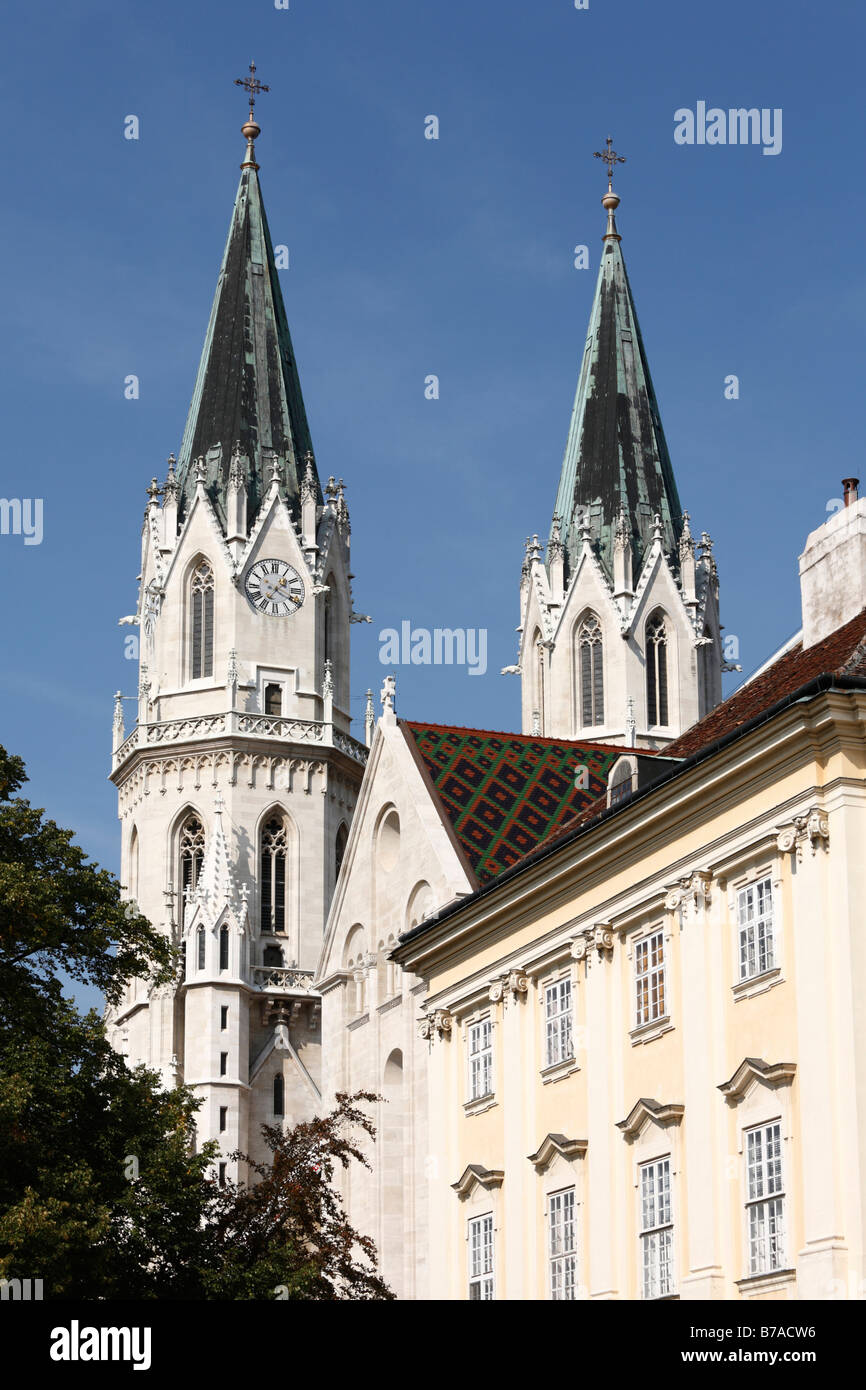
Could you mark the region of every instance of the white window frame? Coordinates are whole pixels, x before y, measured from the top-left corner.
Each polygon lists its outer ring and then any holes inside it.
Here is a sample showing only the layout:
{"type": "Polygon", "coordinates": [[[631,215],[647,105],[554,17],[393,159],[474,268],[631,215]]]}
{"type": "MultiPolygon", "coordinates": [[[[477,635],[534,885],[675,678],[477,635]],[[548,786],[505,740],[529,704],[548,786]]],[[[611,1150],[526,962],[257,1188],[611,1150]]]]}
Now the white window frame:
{"type": "Polygon", "coordinates": [[[574,1034],[574,1007],[575,997],[574,984],[571,974],[567,973],[544,984],[542,997],[544,1070],[575,1061],[574,1034]],[[552,995],[556,997],[557,1008],[551,1013],[550,1003],[552,995]],[[562,995],[567,994],[567,1007],[562,1007],[562,995]]]}
{"type": "Polygon", "coordinates": [[[469,1102],[480,1101],[494,1095],[493,1055],[493,1019],[488,1013],[468,1024],[467,1032],[467,1093],[469,1102]],[[481,1042],[481,1046],[475,1046],[476,1038],[481,1042]],[[486,1090],[484,1086],[485,1079],[487,1083],[486,1090]]]}
{"type": "Polygon", "coordinates": [[[577,1299],[578,1281],[577,1228],[577,1208],[576,1187],[572,1186],[547,1193],[546,1213],[547,1225],[547,1258],[549,1298],[553,1301],[573,1301],[577,1299]],[[560,1229],[562,1234],[558,1243],[555,1236],[560,1229]]]}
{"type": "Polygon", "coordinates": [[[468,1294],[469,1301],[489,1301],[495,1299],[495,1241],[494,1218],[492,1211],[468,1218],[467,1226],[468,1294]]]}
{"type": "Polygon", "coordinates": [[[737,984],[746,984],[777,969],[779,965],[777,942],[776,917],[776,903],[771,872],[767,871],[735,888],[737,959],[737,984]],[[770,912],[754,912],[750,920],[744,920],[744,899],[751,894],[754,902],[757,898],[761,889],[766,889],[770,912]],[[764,959],[762,964],[759,956],[763,945],[764,959]],[[751,968],[747,967],[751,956],[751,968]]]}
{"type": "Polygon", "coordinates": [[[664,925],[658,925],[636,940],[634,946],[634,967],[633,972],[635,1029],[644,1029],[669,1017],[668,1000],[667,960],[664,925]],[[652,948],[655,941],[660,942],[660,956],[656,963],[652,963],[652,948]],[[657,997],[656,1011],[652,1013],[652,998],[654,983],[657,997]],[[642,981],[647,981],[646,998],[642,1003],[642,981]]]}
{"type": "Polygon", "coordinates": [[[786,1267],[786,1209],[784,1147],[785,1134],[782,1118],[777,1117],[743,1129],[744,1186],[746,1278],[755,1278],[784,1271],[786,1267]],[[772,1151],[768,1155],[768,1135],[772,1151]]]}
{"type": "Polygon", "coordinates": [[[673,1155],[668,1153],[638,1164],[638,1215],[639,1275],[642,1300],[654,1300],[671,1296],[676,1292],[675,1259],[675,1216],[673,1200],[673,1155]]]}

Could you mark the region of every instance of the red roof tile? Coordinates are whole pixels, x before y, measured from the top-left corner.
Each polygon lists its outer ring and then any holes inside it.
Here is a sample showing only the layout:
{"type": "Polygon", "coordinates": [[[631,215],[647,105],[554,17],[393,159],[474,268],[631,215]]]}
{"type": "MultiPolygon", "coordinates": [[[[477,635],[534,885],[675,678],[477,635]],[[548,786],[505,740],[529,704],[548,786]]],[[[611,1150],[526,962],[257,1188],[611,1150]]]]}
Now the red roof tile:
{"type": "Polygon", "coordinates": [[[734,731],[817,677],[824,675],[866,676],[866,607],[857,616],[821,641],[804,650],[801,642],[743,686],[663,750],[666,756],[686,758],[734,731]]]}

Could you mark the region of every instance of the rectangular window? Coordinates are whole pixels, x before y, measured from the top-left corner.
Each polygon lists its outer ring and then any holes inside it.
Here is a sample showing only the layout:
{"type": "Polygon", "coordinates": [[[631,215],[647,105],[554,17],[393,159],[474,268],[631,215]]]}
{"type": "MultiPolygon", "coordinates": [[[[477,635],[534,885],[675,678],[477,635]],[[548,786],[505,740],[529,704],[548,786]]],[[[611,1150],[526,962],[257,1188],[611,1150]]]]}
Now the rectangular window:
{"type": "Polygon", "coordinates": [[[470,1027],[469,1034],[469,1099],[474,1100],[491,1094],[493,1088],[492,1023],[488,1017],[470,1027]]]}
{"type": "Polygon", "coordinates": [[[553,1301],[576,1300],[576,1274],[577,1266],[575,1220],[575,1189],[571,1188],[564,1191],[552,1194],[548,1197],[548,1248],[550,1295],[553,1301]]]}
{"type": "Polygon", "coordinates": [[[219,1165],[219,1186],[223,1188],[226,1184],[226,1164],[222,1161],[219,1165]]]}
{"type": "Polygon", "coordinates": [[[737,897],[739,944],[739,979],[746,980],[773,969],[775,965],[773,902],[771,879],[767,877],[739,890],[737,897]]]}
{"type": "Polygon", "coordinates": [[[469,1220],[469,1301],[482,1300],[494,1300],[494,1278],[493,1271],[494,1251],[493,1218],[492,1213],[469,1220]]]}
{"type": "Polygon", "coordinates": [[[663,931],[659,930],[635,943],[636,1018],[635,1027],[665,1017],[665,976],[663,931]]]}
{"type": "Polygon", "coordinates": [[[670,1156],[640,1165],[640,1260],[643,1299],[655,1299],[671,1294],[674,1290],[673,1267],[673,1223],[671,1197],[670,1156]]]}
{"type": "Polygon", "coordinates": [[[784,1267],[784,1192],[781,1143],[781,1122],[776,1122],[747,1131],[745,1135],[745,1147],[748,1238],[748,1266],[750,1275],[765,1274],[784,1267]]]}
{"type": "Polygon", "coordinates": [[[220,1107],[219,1112],[219,1131],[224,1132],[227,1127],[227,1114],[228,1112],[227,1107],[220,1107]]]}
{"type": "Polygon", "coordinates": [[[223,1005],[220,1009],[220,1026],[221,1030],[226,1030],[228,1025],[228,1006],[223,1005]]]}
{"type": "Polygon", "coordinates": [[[227,1074],[228,1052],[220,1052],[220,1075],[224,1076],[227,1074]]]}
{"type": "Polygon", "coordinates": [[[545,1065],[549,1067],[573,1057],[572,1006],[572,983],[570,978],[566,977],[546,987],[544,996],[545,1004],[545,1065]]]}
{"type": "Polygon", "coordinates": [[[267,683],[264,689],[264,710],[265,714],[273,716],[280,716],[282,713],[282,688],[280,684],[274,683],[267,683]]]}

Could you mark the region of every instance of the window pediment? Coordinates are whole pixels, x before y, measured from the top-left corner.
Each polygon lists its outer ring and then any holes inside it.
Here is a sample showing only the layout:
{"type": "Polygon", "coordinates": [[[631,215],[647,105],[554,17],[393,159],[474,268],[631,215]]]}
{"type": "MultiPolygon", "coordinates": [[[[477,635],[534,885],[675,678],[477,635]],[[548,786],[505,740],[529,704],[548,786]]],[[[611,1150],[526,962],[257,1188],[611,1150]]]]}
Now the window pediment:
{"type": "Polygon", "coordinates": [[[796,1062],[778,1062],[774,1064],[767,1064],[762,1058],[745,1057],[729,1080],[717,1086],[729,1104],[736,1104],[741,1101],[755,1082],[760,1082],[773,1088],[790,1084],[796,1072],[796,1062]]]}
{"type": "Polygon", "coordinates": [[[546,1170],[557,1155],[569,1159],[576,1156],[584,1156],[588,1147],[588,1141],[584,1139],[570,1139],[560,1133],[548,1133],[535,1153],[528,1156],[528,1160],[532,1163],[539,1172],[546,1170]]]}
{"type": "Polygon", "coordinates": [[[663,1127],[674,1124],[679,1124],[684,1113],[684,1105],[677,1103],[661,1103],[651,1098],[641,1097],[635,1104],[625,1119],[617,1123],[617,1127],[629,1141],[637,1138],[646,1124],[650,1121],[663,1127]]]}
{"type": "Polygon", "coordinates": [[[468,1197],[475,1188],[479,1186],[488,1191],[501,1186],[504,1179],[504,1170],[489,1170],[478,1164],[469,1164],[457,1182],[451,1185],[453,1190],[462,1198],[468,1197]]]}

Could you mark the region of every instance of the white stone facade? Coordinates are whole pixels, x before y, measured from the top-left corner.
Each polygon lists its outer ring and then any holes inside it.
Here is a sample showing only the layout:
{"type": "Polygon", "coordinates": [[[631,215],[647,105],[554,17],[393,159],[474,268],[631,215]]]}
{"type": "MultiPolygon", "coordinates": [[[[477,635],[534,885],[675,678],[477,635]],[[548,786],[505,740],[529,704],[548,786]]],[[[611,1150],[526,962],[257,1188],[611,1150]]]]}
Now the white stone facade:
{"type": "Polygon", "coordinates": [[[310,483],[299,525],[280,494],[279,468],[248,537],[243,524],[242,482],[229,491],[229,534],[225,534],[202,482],[180,527],[171,471],[160,503],[153,487],[145,516],[139,610],[140,682],[136,728],[124,738],[122,705],[117,706],[112,778],[117,786],[122,833],[121,880],[143,913],[183,951],[184,980],[153,993],[144,981],[135,982],[109,1018],[112,1038],[130,1059],[155,1069],[167,1085],[185,1081],[205,1100],[199,1115],[199,1138],[218,1140],[225,1155],[236,1147],[258,1154],[261,1124],[307,1117],[319,1106],[321,1065],[320,999],[311,979],[321,948],[323,928],[363,771],[367,749],[349,734],[349,628],[351,611],[348,514],[342,492],[331,485],[318,506],[310,483]],[[286,617],[254,610],[245,579],[262,558],[290,565],[303,583],[303,601],[286,617]],[[196,675],[191,667],[194,579],[204,560],[212,577],[212,654],[209,674],[196,675]],[[279,823],[284,899],[279,919],[263,919],[262,851],[264,827],[279,823]],[[183,832],[193,818],[202,830],[195,889],[184,894],[183,832]]]}
{"type": "Polygon", "coordinates": [[[686,521],[676,573],[663,548],[660,525],[638,576],[632,577],[631,548],[624,526],[615,543],[613,583],[594,553],[588,528],[584,531],[578,561],[566,586],[562,550],[552,540],[546,565],[538,541],[528,546],[521,577],[519,670],[522,678],[522,732],[569,739],[581,738],[660,749],[706,714],[721,700],[722,649],[717,571],[709,537],[703,536],[698,553],[686,521]],[[596,660],[602,664],[601,697],[585,710],[581,684],[582,636],[587,622],[597,622],[596,660]],[[662,621],[667,709],[650,711],[646,664],[653,658],[649,627],[662,621]]]}

